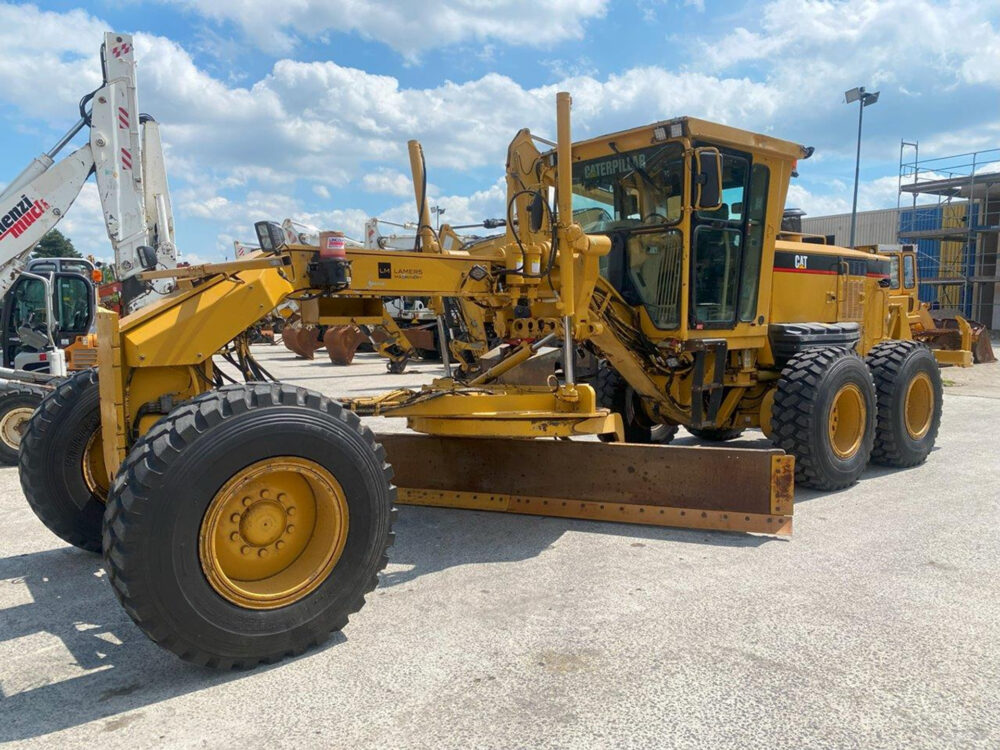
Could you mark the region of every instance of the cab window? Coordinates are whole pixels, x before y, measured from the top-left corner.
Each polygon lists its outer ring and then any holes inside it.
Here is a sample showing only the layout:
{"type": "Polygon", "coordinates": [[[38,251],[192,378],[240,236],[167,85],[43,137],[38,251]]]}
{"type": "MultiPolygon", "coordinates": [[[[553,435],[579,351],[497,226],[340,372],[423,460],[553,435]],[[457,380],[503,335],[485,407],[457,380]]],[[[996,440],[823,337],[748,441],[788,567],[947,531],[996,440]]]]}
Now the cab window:
{"type": "MultiPolygon", "coordinates": [[[[74,276],[57,276],[51,283],[55,296],[53,303],[54,325],[63,332],[86,332],[91,322],[92,309],[91,288],[84,278],[74,276]]],[[[8,333],[15,336],[20,326],[44,327],[46,323],[46,310],[45,285],[39,280],[23,276],[12,290],[13,305],[8,324],[8,333]]]]}
{"type": "Polygon", "coordinates": [[[900,259],[898,255],[893,255],[890,260],[889,267],[889,273],[890,289],[897,290],[900,288],[900,259]]]}
{"type": "Polygon", "coordinates": [[[46,311],[45,286],[40,280],[22,277],[17,283],[13,290],[13,307],[8,326],[8,334],[16,336],[19,327],[28,324],[35,326],[44,326],[46,322],[46,311]]]}
{"type": "Polygon", "coordinates": [[[694,242],[695,249],[694,266],[693,305],[696,322],[704,324],[730,324],[734,321],[743,242],[743,236],[741,230],[714,228],[702,225],[696,228],[694,242]]]}
{"type": "Polygon", "coordinates": [[[754,320],[756,313],[760,271],[764,237],[767,196],[769,185],[769,170],[765,165],[754,164],[751,171],[750,188],[746,201],[747,225],[747,241],[744,255],[739,298],[739,320],[744,322],[754,320]]]}
{"type": "Polygon", "coordinates": [[[60,329],[64,331],[84,331],[89,327],[91,311],[90,287],[83,278],[73,276],[56,278],[56,290],[58,302],[56,314],[60,329]]]}
{"type": "Polygon", "coordinates": [[[636,233],[630,236],[627,243],[627,256],[629,279],[638,293],[654,326],[666,330],[674,329],[680,326],[680,306],[681,277],[683,265],[683,237],[677,229],[668,231],[636,233]]]}
{"type": "Polygon", "coordinates": [[[915,270],[914,256],[909,254],[903,255],[903,284],[905,288],[912,289],[915,285],[915,281],[916,277],[915,270]]]}
{"type": "Polygon", "coordinates": [[[722,204],[715,210],[699,210],[695,215],[692,249],[691,311],[694,327],[732,327],[736,323],[737,315],[751,319],[755,313],[761,249],[763,240],[763,219],[766,202],[767,170],[758,171],[754,183],[749,185],[750,161],[739,155],[724,153],[722,168],[722,204]],[[748,224],[748,213],[753,217],[748,224]]]}
{"type": "Polygon", "coordinates": [[[669,143],[665,145],[629,151],[616,151],[608,156],[573,164],[573,218],[587,233],[608,233],[619,230],[655,227],[677,223],[682,215],[682,189],[684,169],[683,153],[679,144],[669,143]]]}

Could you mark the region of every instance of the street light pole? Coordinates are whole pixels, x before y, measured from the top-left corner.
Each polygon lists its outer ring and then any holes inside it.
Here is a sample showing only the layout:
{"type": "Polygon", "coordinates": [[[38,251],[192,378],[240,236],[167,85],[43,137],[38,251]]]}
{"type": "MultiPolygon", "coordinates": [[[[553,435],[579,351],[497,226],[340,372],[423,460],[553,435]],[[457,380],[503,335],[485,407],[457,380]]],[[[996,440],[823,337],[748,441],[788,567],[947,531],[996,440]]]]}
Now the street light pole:
{"type": "Polygon", "coordinates": [[[430,208],[431,213],[435,214],[436,222],[436,229],[439,230],[440,228],[440,215],[444,213],[446,209],[439,206],[440,205],[435,205],[430,208]]]}
{"type": "Polygon", "coordinates": [[[859,184],[860,162],[863,116],[864,108],[878,101],[879,92],[866,92],[864,87],[858,87],[845,92],[845,103],[859,102],[859,118],[854,186],[850,228],[849,247],[855,248],[857,203],[859,184]]]}

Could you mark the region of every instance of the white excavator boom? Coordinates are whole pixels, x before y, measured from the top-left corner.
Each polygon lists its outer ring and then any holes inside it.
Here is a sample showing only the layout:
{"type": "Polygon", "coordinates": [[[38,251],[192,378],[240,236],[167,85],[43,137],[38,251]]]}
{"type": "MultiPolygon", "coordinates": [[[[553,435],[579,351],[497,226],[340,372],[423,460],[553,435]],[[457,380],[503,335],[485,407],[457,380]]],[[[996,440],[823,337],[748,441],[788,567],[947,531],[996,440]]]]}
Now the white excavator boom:
{"type": "Polygon", "coordinates": [[[133,44],[130,34],[105,33],[101,53],[104,84],[81,102],[81,120],[48,152],[36,158],[0,194],[0,295],[5,293],[22,268],[33,246],[63,218],[92,171],[96,178],[106,229],[114,253],[116,277],[122,284],[123,304],[128,312],[171,290],[166,282],[140,282],[136,275],[144,270],[176,266],[173,220],[158,124],[148,116],[139,114],[133,44]],[[89,143],[56,164],[55,156],[85,127],[90,126],[89,143]]]}

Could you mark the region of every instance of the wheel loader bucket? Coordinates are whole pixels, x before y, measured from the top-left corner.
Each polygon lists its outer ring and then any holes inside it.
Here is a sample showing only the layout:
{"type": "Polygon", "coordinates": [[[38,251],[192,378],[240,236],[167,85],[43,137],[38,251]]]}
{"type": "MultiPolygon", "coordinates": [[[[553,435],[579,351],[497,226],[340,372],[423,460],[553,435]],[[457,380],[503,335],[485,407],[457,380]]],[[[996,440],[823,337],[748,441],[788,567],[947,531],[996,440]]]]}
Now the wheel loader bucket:
{"type": "Polygon", "coordinates": [[[329,328],[323,337],[323,341],[330,359],[333,364],[344,366],[351,364],[360,344],[367,340],[367,336],[356,326],[350,325],[334,326],[329,328]]]}
{"type": "Polygon", "coordinates": [[[319,338],[317,328],[309,326],[290,329],[286,328],[282,336],[285,347],[300,357],[310,360],[314,359],[314,353],[317,349],[322,348],[324,344],[319,338]]]}
{"type": "Polygon", "coordinates": [[[914,337],[928,344],[941,364],[954,364],[962,366],[992,362],[996,361],[987,327],[981,323],[956,315],[949,316],[932,312],[931,317],[935,328],[916,332],[914,337]]]}
{"type": "Polygon", "coordinates": [[[792,530],[794,459],[779,450],[664,446],[593,442],[440,437],[405,434],[383,434],[378,439],[386,449],[388,462],[394,467],[399,503],[653,525],[790,535],[792,530]]]}

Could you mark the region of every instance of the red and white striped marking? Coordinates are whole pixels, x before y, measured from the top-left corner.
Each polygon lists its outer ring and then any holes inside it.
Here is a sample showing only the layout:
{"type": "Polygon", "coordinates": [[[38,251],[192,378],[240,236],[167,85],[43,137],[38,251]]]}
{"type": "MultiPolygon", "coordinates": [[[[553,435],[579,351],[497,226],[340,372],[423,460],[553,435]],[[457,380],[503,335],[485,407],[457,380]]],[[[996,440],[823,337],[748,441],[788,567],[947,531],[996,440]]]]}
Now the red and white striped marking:
{"type": "Polygon", "coordinates": [[[118,58],[127,53],[131,51],[131,46],[125,42],[120,45],[118,45],[112,48],[112,53],[115,58],[118,58]]]}
{"type": "Polygon", "coordinates": [[[118,107],[118,117],[119,125],[121,129],[129,129],[129,114],[127,110],[122,107],[118,107]]]}
{"type": "Polygon", "coordinates": [[[131,170],[132,166],[132,156],[130,152],[126,149],[122,147],[121,152],[122,164],[125,169],[131,170]]]}

